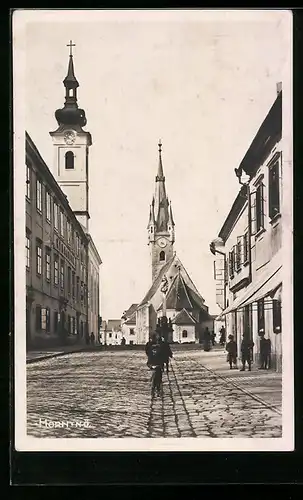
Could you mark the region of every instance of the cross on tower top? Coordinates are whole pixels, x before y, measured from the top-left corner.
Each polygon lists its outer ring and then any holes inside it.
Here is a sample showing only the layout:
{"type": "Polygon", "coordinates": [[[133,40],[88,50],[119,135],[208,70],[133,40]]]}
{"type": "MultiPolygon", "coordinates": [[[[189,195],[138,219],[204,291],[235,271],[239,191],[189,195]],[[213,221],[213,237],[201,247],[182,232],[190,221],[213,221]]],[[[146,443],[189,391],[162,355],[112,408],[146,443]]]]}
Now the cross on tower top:
{"type": "Polygon", "coordinates": [[[70,56],[74,55],[72,53],[72,47],[73,47],[76,45],[72,43],[72,41],[71,39],[69,44],[67,44],[67,47],[70,47],[70,56]]]}

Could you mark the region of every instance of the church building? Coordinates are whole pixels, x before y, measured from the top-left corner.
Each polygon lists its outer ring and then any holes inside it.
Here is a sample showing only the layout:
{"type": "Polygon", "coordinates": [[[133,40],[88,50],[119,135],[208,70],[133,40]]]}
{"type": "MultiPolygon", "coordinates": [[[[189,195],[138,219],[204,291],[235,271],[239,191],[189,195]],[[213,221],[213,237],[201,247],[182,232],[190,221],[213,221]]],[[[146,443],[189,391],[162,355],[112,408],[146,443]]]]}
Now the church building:
{"type": "Polygon", "coordinates": [[[160,140],[159,147],[159,159],[158,170],[155,181],[155,192],[150,209],[149,220],[147,228],[148,232],[148,243],[150,247],[151,263],[151,285],[145,296],[132,313],[131,317],[125,316],[125,322],[135,321],[136,343],[141,344],[147,342],[150,335],[155,331],[158,319],[162,316],[166,316],[172,325],[172,332],[168,341],[182,343],[199,342],[204,328],[210,325],[211,317],[208,312],[208,308],[203,299],[176,253],[174,249],[175,237],[175,224],[171,204],[167,198],[162,160],[162,145],[160,140]]]}

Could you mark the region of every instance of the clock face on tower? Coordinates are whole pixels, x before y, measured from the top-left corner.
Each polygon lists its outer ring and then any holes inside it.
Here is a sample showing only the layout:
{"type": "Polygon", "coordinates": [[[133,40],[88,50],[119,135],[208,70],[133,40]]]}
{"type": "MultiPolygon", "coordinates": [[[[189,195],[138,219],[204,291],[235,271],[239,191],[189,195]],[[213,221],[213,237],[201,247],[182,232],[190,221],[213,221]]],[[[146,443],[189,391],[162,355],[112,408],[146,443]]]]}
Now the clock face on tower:
{"type": "Polygon", "coordinates": [[[165,238],[159,238],[157,242],[158,242],[158,245],[162,248],[164,248],[167,244],[167,242],[165,238]]]}
{"type": "Polygon", "coordinates": [[[76,132],[72,130],[67,130],[64,135],[64,139],[66,143],[66,144],[70,145],[74,143],[76,139],[76,132]]]}

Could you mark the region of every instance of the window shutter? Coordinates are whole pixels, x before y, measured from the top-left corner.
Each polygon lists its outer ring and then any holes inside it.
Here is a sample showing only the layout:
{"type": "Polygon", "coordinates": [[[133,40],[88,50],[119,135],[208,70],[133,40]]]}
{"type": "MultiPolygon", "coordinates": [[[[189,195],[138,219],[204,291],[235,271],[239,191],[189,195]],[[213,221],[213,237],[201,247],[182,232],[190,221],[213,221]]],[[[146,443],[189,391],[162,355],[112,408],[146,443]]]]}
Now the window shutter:
{"type": "Polygon", "coordinates": [[[264,190],[264,186],[262,183],[260,186],[260,208],[261,224],[261,228],[264,228],[265,210],[265,205],[264,190]]]}
{"type": "Polygon", "coordinates": [[[252,191],[250,196],[251,200],[251,235],[255,235],[257,231],[257,224],[256,216],[257,212],[256,203],[256,191],[253,192],[252,191]]]}

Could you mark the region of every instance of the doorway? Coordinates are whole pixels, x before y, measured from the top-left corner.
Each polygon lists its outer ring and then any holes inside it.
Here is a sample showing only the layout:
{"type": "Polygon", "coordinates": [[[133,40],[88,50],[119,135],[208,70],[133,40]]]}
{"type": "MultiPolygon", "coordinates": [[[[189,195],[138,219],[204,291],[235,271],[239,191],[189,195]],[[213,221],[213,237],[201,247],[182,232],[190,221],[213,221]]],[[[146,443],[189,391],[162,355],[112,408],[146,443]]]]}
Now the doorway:
{"type": "Polygon", "coordinates": [[[26,307],[26,350],[28,350],[31,346],[32,342],[31,337],[31,312],[30,307],[28,304],[26,307]]]}

